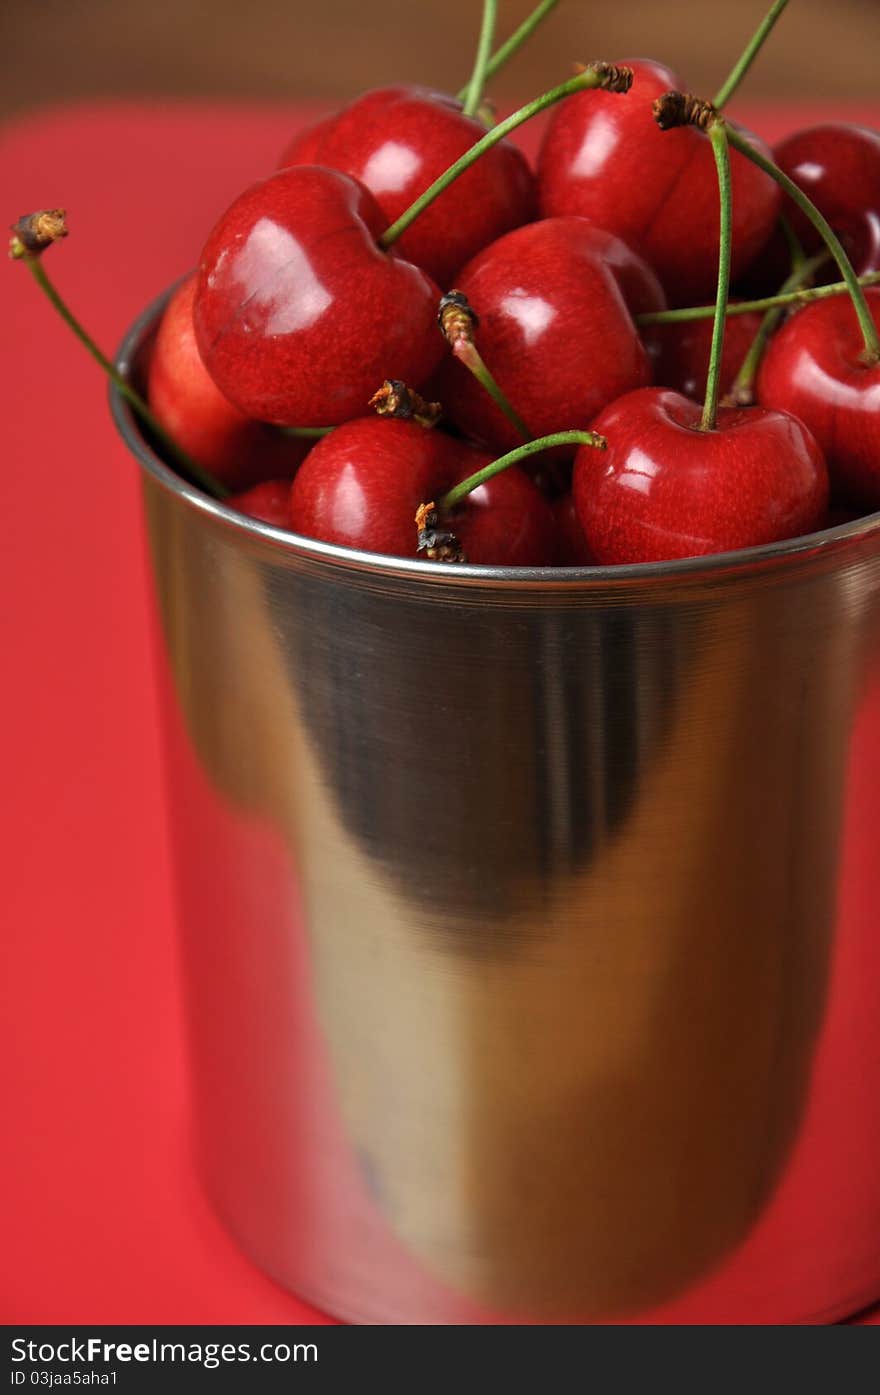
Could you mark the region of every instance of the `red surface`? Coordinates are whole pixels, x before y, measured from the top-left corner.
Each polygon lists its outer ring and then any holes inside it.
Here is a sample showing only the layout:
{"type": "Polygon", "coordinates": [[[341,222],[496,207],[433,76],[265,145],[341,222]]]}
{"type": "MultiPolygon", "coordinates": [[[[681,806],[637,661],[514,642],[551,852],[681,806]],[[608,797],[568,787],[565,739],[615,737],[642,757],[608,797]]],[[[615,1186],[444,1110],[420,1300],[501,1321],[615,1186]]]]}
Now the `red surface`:
{"type": "MultiPolygon", "coordinates": [[[[1,1322],[321,1322],[327,1320],[274,1285],[237,1252],[202,1199],[190,1162],[187,1090],[147,623],[145,576],[135,469],[111,427],[98,371],[39,298],[24,267],[9,264],[0,273],[4,333],[0,347],[0,419],[3,435],[3,546],[0,550],[0,641],[6,664],[0,691],[4,952],[0,1013],[6,1035],[0,1068],[7,1135],[0,1152],[1,1322]]],[[[149,298],[193,263],[212,220],[249,180],[269,171],[297,122],[290,110],[196,106],[159,109],[118,105],[37,114],[6,129],[0,152],[0,179],[8,217],[53,203],[67,205],[73,231],[67,243],[50,254],[58,285],[108,349],[149,298]]],[[[770,138],[828,112],[746,109],[743,116],[770,138]]],[[[880,125],[880,110],[862,109],[846,114],[880,125]]]]}

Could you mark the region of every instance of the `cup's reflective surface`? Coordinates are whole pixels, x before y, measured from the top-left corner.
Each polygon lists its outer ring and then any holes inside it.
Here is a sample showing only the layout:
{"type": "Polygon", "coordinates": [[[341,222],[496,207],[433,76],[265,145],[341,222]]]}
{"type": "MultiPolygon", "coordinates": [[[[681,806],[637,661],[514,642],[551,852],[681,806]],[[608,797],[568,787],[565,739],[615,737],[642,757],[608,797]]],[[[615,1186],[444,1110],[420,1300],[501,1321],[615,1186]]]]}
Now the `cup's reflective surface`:
{"type": "MultiPolygon", "coordinates": [[[[116,417],[141,464],[158,615],[159,659],[203,1176],[214,1203],[246,1251],[278,1280],[342,1317],[371,1322],[828,1321],[880,1297],[880,516],[808,541],[698,564],[545,575],[403,564],[293,541],[201,499],[156,462],[120,401],[116,417]]],[[[122,351],[130,365],[151,322],[145,316],[122,351]]]]}

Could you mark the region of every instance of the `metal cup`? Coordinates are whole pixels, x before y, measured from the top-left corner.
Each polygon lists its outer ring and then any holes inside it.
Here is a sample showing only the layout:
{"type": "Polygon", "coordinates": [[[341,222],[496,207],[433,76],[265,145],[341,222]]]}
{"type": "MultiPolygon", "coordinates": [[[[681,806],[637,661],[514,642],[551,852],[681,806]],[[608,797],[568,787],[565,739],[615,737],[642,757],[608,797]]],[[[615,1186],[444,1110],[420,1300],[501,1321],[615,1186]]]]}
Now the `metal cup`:
{"type": "MultiPolygon", "coordinates": [[[[141,466],[157,608],[158,653],[202,1174],[215,1205],[248,1254],[284,1284],[344,1318],[378,1323],[829,1321],[880,1296],[880,698],[880,515],[768,548],[662,565],[537,571],[409,562],[321,544],[247,520],[189,487],[158,458],[117,393],[112,412],[141,466]]],[[[126,337],[118,364],[133,374],[161,307],[152,307],[126,337]]]]}

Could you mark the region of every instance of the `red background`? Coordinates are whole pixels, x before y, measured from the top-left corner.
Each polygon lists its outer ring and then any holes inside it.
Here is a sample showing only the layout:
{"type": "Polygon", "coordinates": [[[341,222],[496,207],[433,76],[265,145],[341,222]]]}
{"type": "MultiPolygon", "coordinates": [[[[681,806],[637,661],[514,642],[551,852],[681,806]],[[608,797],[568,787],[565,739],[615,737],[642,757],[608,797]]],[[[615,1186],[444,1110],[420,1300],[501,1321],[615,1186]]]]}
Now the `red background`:
{"type": "MultiPolygon", "coordinates": [[[[0,413],[3,441],[0,639],[5,662],[0,694],[4,945],[2,1074],[7,1138],[0,1154],[3,1272],[0,1282],[0,1320],[9,1323],[283,1323],[328,1321],[261,1275],[229,1241],[202,1197],[190,1163],[186,1077],[147,622],[146,582],[135,467],[113,432],[98,371],[35,291],[25,267],[9,264],[0,276],[5,332],[0,343],[0,413]]],[[[0,160],[7,220],[36,207],[67,206],[72,236],[50,254],[52,276],[104,347],[110,350],[145,303],[192,264],[214,216],[251,180],[267,172],[304,112],[275,108],[102,106],[36,114],[5,128],[0,160]]],[[[770,139],[823,113],[779,107],[743,113],[770,139]]],[[[880,125],[880,109],[832,112],[880,125]]]]}

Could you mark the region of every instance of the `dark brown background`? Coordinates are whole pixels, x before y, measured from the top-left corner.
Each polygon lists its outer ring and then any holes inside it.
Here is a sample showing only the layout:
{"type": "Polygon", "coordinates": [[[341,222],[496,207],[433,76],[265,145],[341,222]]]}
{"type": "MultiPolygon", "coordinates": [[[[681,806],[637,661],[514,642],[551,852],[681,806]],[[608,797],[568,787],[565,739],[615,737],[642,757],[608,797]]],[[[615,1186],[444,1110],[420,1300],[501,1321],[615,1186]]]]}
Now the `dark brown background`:
{"type": "MultiPolygon", "coordinates": [[[[455,90],[468,74],[481,7],[475,0],[187,0],[0,0],[0,113],[86,96],[181,95],[339,98],[387,81],[406,79],[455,90]]],[[[566,0],[493,88],[502,99],[532,94],[567,77],[573,60],[649,55],[674,63],[693,89],[711,95],[769,4],[769,0],[566,0]]],[[[749,79],[749,94],[761,97],[810,93],[829,97],[873,95],[880,89],[880,0],[793,0],[749,79]]],[[[510,30],[532,9],[532,0],[501,0],[501,30],[510,30]]]]}

